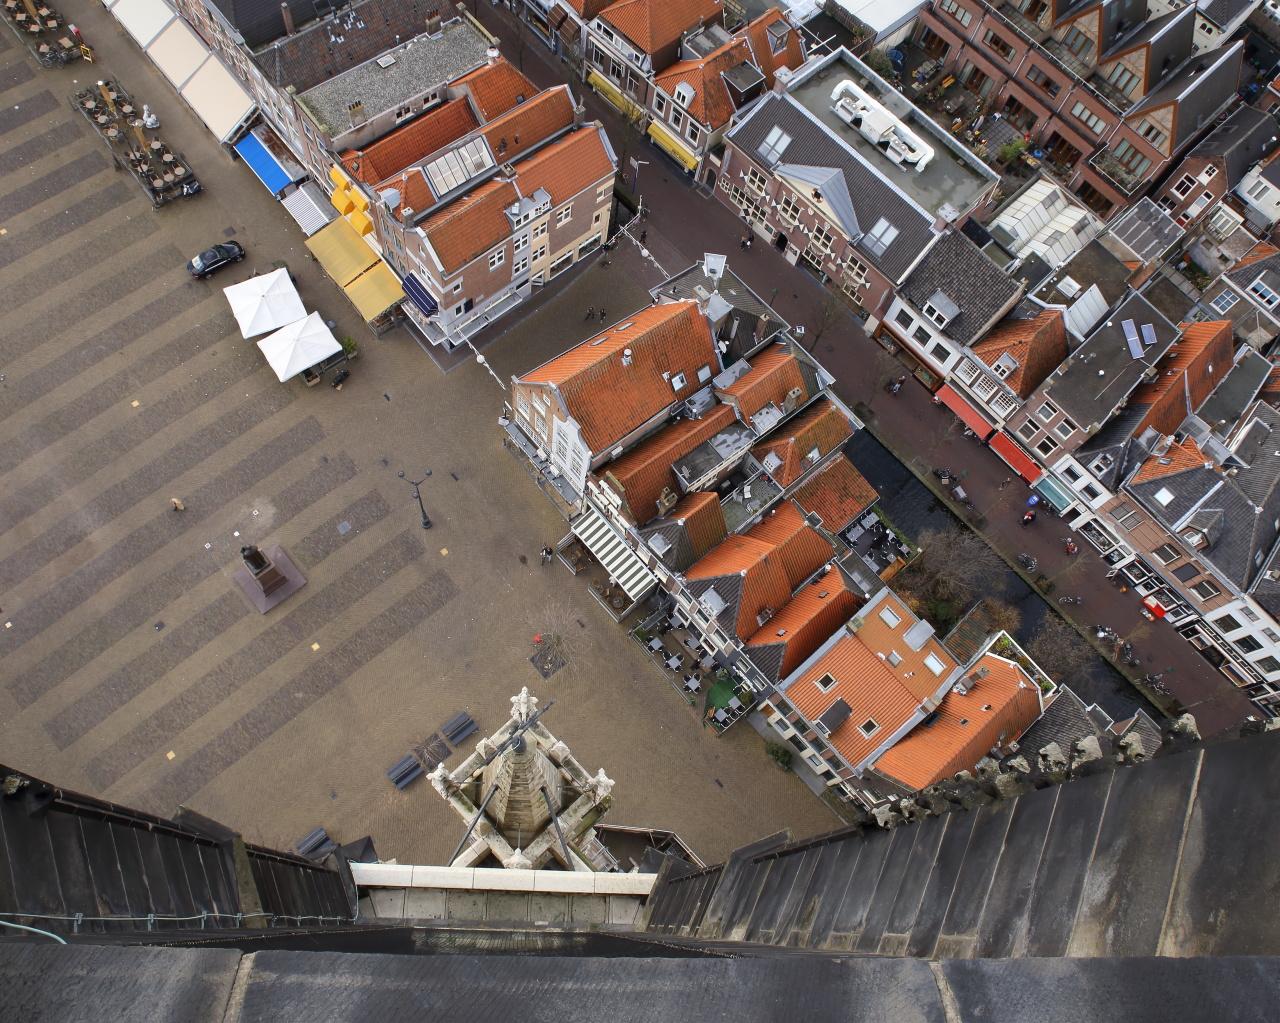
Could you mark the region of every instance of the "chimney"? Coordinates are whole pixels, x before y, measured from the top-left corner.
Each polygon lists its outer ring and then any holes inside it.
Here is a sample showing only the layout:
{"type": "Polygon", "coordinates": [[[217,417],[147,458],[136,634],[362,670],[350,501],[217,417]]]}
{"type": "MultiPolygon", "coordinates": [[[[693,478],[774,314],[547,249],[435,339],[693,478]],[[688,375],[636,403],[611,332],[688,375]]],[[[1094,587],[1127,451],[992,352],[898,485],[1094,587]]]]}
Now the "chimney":
{"type": "Polygon", "coordinates": [[[286,35],[291,36],[295,34],[296,30],[292,14],[287,2],[281,2],[280,6],[281,10],[281,15],[286,35]]]}
{"type": "Polygon", "coordinates": [[[487,48],[486,53],[487,63],[491,66],[497,64],[501,58],[501,52],[497,45],[492,45],[487,48]]]}
{"type": "Polygon", "coordinates": [[[439,32],[441,28],[441,16],[438,8],[428,12],[426,20],[426,30],[428,34],[433,35],[439,32]]]}
{"type": "Polygon", "coordinates": [[[362,101],[357,100],[348,105],[349,122],[351,127],[356,127],[364,122],[364,107],[362,101]]]}

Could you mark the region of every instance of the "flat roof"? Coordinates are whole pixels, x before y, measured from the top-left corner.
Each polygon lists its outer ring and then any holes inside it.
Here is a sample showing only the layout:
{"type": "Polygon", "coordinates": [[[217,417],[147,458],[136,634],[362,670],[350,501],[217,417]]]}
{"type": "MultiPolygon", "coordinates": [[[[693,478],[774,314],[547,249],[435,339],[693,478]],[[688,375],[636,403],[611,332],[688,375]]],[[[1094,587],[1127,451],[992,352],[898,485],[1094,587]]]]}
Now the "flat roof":
{"type": "Polygon", "coordinates": [[[362,123],[434,88],[454,80],[486,63],[489,42],[467,19],[457,19],[443,25],[436,35],[421,34],[303,92],[299,98],[321,126],[334,133],[344,131],[349,123],[349,107],[358,101],[365,107],[362,123]]]}
{"type": "Polygon", "coordinates": [[[841,49],[786,91],[901,192],[932,216],[948,203],[962,213],[967,212],[1000,177],[900,93],[883,82],[848,52],[841,49]],[[879,148],[843,122],[832,110],[831,93],[845,79],[851,79],[919,135],[934,149],[934,156],[922,172],[896,164],[879,148]]]}

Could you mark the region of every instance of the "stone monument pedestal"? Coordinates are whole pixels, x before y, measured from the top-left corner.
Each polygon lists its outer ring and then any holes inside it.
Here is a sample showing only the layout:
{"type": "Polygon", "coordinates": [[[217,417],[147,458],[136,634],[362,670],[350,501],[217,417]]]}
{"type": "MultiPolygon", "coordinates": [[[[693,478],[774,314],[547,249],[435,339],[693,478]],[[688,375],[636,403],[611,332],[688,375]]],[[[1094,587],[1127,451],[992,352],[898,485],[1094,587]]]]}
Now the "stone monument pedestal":
{"type": "Polygon", "coordinates": [[[305,578],[279,544],[262,549],[252,546],[241,547],[242,564],[231,576],[251,605],[263,615],[303,587],[307,583],[305,578]]]}

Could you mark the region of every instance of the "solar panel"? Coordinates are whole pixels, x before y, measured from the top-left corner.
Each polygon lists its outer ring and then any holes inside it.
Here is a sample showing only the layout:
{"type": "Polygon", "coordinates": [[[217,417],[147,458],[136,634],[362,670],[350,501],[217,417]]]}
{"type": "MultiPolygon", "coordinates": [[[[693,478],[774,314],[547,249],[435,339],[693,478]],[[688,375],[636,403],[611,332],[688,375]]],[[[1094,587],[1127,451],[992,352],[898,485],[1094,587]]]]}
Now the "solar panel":
{"type": "Polygon", "coordinates": [[[1143,344],[1148,347],[1154,345],[1157,340],[1153,324],[1146,323],[1141,325],[1141,333],[1143,344]]]}
{"type": "Polygon", "coordinates": [[[1131,354],[1134,359],[1139,359],[1143,357],[1143,350],[1134,320],[1122,320],[1122,327],[1127,345],[1131,354]]]}

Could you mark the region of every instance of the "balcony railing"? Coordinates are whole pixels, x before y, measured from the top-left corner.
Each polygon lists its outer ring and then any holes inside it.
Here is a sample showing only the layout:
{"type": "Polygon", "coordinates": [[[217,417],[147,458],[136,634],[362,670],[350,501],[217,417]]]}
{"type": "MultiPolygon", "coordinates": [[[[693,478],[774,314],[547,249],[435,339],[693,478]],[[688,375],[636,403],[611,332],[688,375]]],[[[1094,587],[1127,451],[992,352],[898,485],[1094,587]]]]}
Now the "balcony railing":
{"type": "Polygon", "coordinates": [[[1142,175],[1136,173],[1115,159],[1104,149],[1092,156],[1088,162],[1091,167],[1103,176],[1125,195],[1130,195],[1143,180],[1142,175]]]}
{"type": "Polygon", "coordinates": [[[1022,34],[1042,44],[1049,35],[1049,30],[1027,16],[1011,3],[1006,2],[1000,6],[1000,13],[1014,25],[1018,27],[1022,34]]]}

